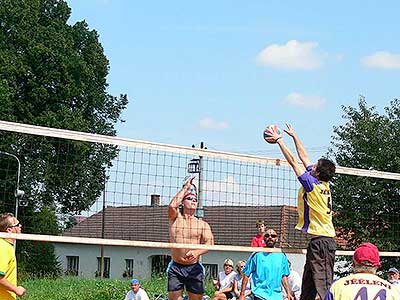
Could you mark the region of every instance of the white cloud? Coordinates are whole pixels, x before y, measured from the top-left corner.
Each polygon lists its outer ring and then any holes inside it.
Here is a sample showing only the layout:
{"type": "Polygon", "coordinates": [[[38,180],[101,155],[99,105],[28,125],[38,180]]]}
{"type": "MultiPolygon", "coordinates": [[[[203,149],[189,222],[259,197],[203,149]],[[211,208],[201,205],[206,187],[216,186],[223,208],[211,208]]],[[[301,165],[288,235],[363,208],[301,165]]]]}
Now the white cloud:
{"type": "Polygon", "coordinates": [[[295,92],[293,92],[286,96],[284,100],[284,103],[286,103],[290,105],[304,107],[304,108],[317,109],[321,108],[324,104],[326,102],[324,98],[317,96],[311,96],[303,95],[299,93],[295,92]]]}
{"type": "Polygon", "coordinates": [[[200,128],[209,129],[224,129],[228,128],[228,123],[225,121],[217,121],[209,117],[205,117],[201,119],[198,124],[200,128]]]}
{"type": "Polygon", "coordinates": [[[370,68],[385,69],[400,69],[400,54],[397,54],[391,53],[387,51],[380,51],[372,54],[368,56],[361,58],[361,64],[365,66],[370,68]]]}
{"type": "Polygon", "coordinates": [[[269,67],[281,69],[288,69],[311,70],[320,68],[323,64],[323,55],[317,52],[318,43],[312,42],[304,42],[304,43],[294,40],[289,40],[286,44],[281,46],[277,44],[274,44],[267,47],[260,52],[257,59],[260,64],[269,67]]]}

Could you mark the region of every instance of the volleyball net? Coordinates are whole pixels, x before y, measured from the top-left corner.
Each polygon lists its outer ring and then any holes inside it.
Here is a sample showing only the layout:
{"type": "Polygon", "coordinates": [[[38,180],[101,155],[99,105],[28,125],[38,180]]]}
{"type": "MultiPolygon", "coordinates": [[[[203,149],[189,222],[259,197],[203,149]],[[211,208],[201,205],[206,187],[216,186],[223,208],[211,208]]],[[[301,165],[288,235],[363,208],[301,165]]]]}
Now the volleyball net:
{"type": "MultiPolygon", "coordinates": [[[[278,233],[279,247],[288,252],[304,253],[307,243],[306,237],[294,228],[297,222],[297,192],[300,185],[292,169],[285,160],[157,143],[0,121],[0,212],[14,212],[17,206],[18,218],[24,225],[24,233],[18,239],[52,242],[105,244],[117,246],[162,247],[180,247],[169,242],[168,204],[190,175],[195,177],[194,182],[198,191],[198,203],[197,216],[210,224],[215,240],[215,246],[201,246],[214,250],[251,251],[250,242],[257,233],[256,222],[260,220],[278,233]],[[43,229],[39,230],[34,215],[43,210],[54,213],[57,219],[57,229],[50,232],[43,229]],[[15,189],[23,190],[25,195],[22,199],[15,196],[15,189]]],[[[333,209],[338,208],[335,217],[339,250],[353,250],[356,242],[367,238],[373,242],[375,238],[381,240],[380,249],[389,255],[397,255],[399,244],[399,198],[393,198],[391,207],[376,207],[367,214],[361,212],[372,208],[368,204],[374,202],[374,195],[362,195],[362,191],[371,186],[381,187],[380,197],[393,197],[400,194],[400,174],[343,167],[337,166],[337,179],[333,184],[333,209]],[[342,189],[337,187],[351,184],[357,188],[342,189]],[[345,197],[350,197],[350,201],[334,202],[345,197]],[[346,195],[342,197],[335,195],[335,190],[346,195]],[[361,228],[364,224],[369,224],[370,228],[361,228]]]]}

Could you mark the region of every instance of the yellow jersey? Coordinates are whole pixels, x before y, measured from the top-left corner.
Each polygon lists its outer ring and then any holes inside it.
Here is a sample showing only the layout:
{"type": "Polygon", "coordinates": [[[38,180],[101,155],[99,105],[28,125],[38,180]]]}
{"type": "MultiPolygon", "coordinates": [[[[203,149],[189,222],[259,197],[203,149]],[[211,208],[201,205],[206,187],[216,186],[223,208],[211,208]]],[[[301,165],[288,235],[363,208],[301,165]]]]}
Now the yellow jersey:
{"type": "MultiPolygon", "coordinates": [[[[12,284],[16,286],[17,284],[17,268],[14,248],[12,243],[0,237],[0,275],[5,277],[4,278],[12,284]]],[[[16,294],[12,292],[7,290],[2,286],[0,284],[0,300],[12,300],[16,299],[16,294]]]]}
{"type": "Polygon", "coordinates": [[[335,231],[332,220],[332,203],[330,187],[328,182],[319,181],[318,179],[311,175],[312,166],[308,166],[305,173],[298,177],[299,180],[302,185],[298,193],[298,213],[299,217],[296,229],[300,230],[304,233],[307,233],[318,236],[335,237],[335,231]]]}
{"type": "Polygon", "coordinates": [[[324,300],[400,300],[400,293],[398,289],[390,283],[374,274],[366,273],[355,273],[342,278],[334,282],[328,291],[324,300]]]}

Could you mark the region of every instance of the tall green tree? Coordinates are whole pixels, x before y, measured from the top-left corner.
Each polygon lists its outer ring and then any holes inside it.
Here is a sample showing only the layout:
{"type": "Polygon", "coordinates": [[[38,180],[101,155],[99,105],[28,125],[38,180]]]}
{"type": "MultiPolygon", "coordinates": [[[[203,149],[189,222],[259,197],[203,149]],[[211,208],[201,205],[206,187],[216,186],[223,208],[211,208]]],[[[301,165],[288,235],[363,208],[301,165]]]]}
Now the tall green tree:
{"type": "MultiPolygon", "coordinates": [[[[127,95],[112,96],[107,91],[107,77],[109,70],[109,64],[96,31],[90,30],[85,20],[71,25],[67,23],[71,12],[65,0],[0,0],[0,119],[8,121],[108,135],[112,136],[116,134],[115,126],[128,102],[127,95]]],[[[29,206],[21,210],[19,215],[24,219],[24,232],[37,232],[38,228],[34,223],[37,218],[34,214],[43,214],[45,210],[53,213],[69,215],[78,213],[89,208],[101,194],[105,178],[105,169],[110,165],[119,152],[114,146],[89,143],[0,132],[0,150],[15,154],[21,159],[21,188],[25,190],[29,206]]],[[[12,193],[15,186],[16,162],[12,158],[0,155],[1,184],[0,207],[1,211],[13,211],[14,201],[12,193]]]]}
{"type": "MultiPolygon", "coordinates": [[[[340,236],[347,240],[349,248],[353,249],[361,242],[368,241],[376,244],[381,250],[392,251],[398,251],[400,240],[399,234],[400,230],[399,214],[400,210],[400,181],[345,175],[337,175],[333,181],[334,205],[336,227],[340,230],[340,236]]],[[[368,107],[365,98],[361,97],[356,108],[348,106],[343,108],[344,113],[343,117],[347,120],[345,124],[334,128],[334,132],[331,155],[335,157],[339,166],[400,173],[400,101],[395,99],[386,107],[384,113],[380,114],[375,107],[368,107]]]]}

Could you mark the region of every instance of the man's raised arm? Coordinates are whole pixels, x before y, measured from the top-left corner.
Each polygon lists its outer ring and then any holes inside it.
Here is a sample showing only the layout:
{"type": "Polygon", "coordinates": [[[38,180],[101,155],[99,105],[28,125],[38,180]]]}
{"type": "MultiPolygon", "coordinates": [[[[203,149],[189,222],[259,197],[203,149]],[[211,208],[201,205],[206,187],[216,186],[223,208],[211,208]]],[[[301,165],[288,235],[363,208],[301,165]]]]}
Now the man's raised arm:
{"type": "Polygon", "coordinates": [[[294,171],[297,177],[303,174],[305,170],[304,167],[299,164],[290,150],[287,146],[283,139],[279,139],[277,142],[280,148],[282,153],[289,164],[290,164],[294,171]]]}
{"type": "Polygon", "coordinates": [[[297,153],[305,168],[306,168],[311,165],[311,161],[310,160],[307,152],[301,141],[298,136],[291,124],[286,123],[287,129],[284,130],[285,132],[293,138],[297,153]]]}
{"type": "Polygon", "coordinates": [[[182,188],[172,199],[169,205],[168,212],[168,217],[170,221],[171,221],[175,220],[178,216],[179,212],[179,207],[183,200],[184,196],[190,188],[195,177],[191,177],[185,184],[182,188]]]}
{"type": "Polygon", "coordinates": [[[279,146],[281,150],[282,153],[289,164],[290,164],[297,176],[299,176],[303,174],[305,170],[305,168],[299,164],[293,154],[287,146],[282,137],[274,128],[271,128],[270,131],[271,136],[276,142],[279,146]]]}

